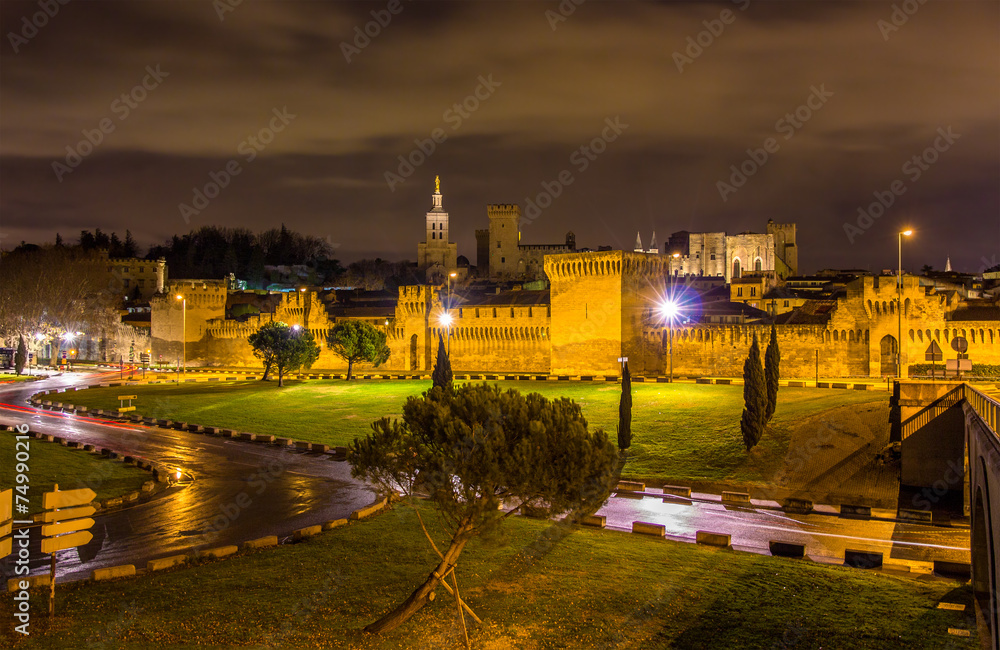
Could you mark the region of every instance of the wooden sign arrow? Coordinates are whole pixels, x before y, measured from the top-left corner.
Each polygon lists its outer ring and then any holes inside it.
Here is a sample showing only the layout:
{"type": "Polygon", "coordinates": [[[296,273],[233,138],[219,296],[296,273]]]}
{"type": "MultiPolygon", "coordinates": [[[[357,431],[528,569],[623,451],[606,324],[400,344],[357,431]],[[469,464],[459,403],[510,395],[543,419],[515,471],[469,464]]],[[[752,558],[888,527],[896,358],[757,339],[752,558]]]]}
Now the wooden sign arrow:
{"type": "Polygon", "coordinates": [[[0,522],[2,522],[12,518],[13,496],[13,489],[7,489],[9,490],[0,491],[0,522]]]}
{"type": "Polygon", "coordinates": [[[41,544],[41,552],[51,554],[57,551],[75,547],[88,543],[93,539],[93,535],[88,531],[81,531],[62,536],[42,539],[41,544]]]}
{"type": "Polygon", "coordinates": [[[3,558],[10,554],[12,550],[12,537],[7,537],[7,538],[0,540],[0,558],[3,558]]]}
{"type": "Polygon", "coordinates": [[[43,494],[43,509],[48,510],[80,505],[88,503],[94,500],[96,493],[89,488],[80,488],[82,489],[48,492],[43,494]]]}
{"type": "Polygon", "coordinates": [[[0,538],[4,537],[8,535],[12,532],[12,521],[9,521],[3,524],[0,524],[0,538]]]}
{"type": "Polygon", "coordinates": [[[76,519],[45,525],[41,528],[43,536],[50,537],[66,533],[88,529],[96,522],[91,518],[86,518],[82,519],[76,519]]]}
{"type": "Polygon", "coordinates": [[[80,507],[69,508],[46,512],[42,513],[42,523],[48,523],[84,517],[88,517],[94,514],[97,510],[92,506],[82,506],[80,507]]]}

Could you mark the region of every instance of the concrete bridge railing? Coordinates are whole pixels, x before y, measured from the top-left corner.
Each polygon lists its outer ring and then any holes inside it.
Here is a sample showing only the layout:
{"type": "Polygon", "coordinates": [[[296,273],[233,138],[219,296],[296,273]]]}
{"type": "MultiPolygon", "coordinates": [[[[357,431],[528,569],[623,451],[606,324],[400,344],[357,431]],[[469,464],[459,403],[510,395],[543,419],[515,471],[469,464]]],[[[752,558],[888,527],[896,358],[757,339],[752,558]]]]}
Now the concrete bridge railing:
{"type": "Polygon", "coordinates": [[[1000,402],[964,383],[965,438],[968,468],[968,502],[970,507],[972,574],[972,583],[981,624],[989,635],[984,635],[984,647],[1000,650],[1000,601],[998,597],[998,582],[1000,578],[1000,471],[1000,437],[997,432],[1000,421],[1000,402]]]}

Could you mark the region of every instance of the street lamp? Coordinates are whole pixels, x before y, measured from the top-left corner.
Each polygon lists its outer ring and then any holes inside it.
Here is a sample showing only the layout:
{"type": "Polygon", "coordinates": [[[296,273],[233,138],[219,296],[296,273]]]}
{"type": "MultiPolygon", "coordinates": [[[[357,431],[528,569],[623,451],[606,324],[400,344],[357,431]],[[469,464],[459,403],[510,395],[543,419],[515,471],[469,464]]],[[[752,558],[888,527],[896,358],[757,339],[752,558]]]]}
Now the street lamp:
{"type": "Polygon", "coordinates": [[[447,329],[448,341],[448,346],[447,351],[450,359],[450,341],[451,337],[450,330],[453,319],[450,313],[444,312],[439,319],[439,323],[447,329]]]}
{"type": "Polygon", "coordinates": [[[457,272],[451,272],[448,277],[447,286],[448,287],[446,309],[444,317],[441,319],[443,324],[447,327],[448,343],[447,351],[450,361],[450,344],[451,336],[450,327],[453,320],[450,311],[452,302],[451,287],[451,282],[453,278],[457,278],[457,272]]]}
{"type": "MultiPolygon", "coordinates": [[[[66,344],[72,344],[76,336],[73,332],[65,332],[60,335],[60,339],[66,344]]],[[[60,362],[59,366],[63,365],[60,362]]]]}
{"type": "Polygon", "coordinates": [[[183,368],[183,372],[179,367],[178,373],[184,372],[186,375],[186,299],[182,294],[177,294],[176,299],[182,302],[182,361],[181,365],[183,368]]]}
{"type": "Polygon", "coordinates": [[[677,315],[679,311],[677,303],[672,300],[666,299],[660,305],[660,315],[667,321],[668,327],[668,346],[669,368],[669,383],[672,383],[673,372],[672,355],[672,340],[673,336],[672,331],[673,320],[677,315]]]}
{"type": "Polygon", "coordinates": [[[898,270],[897,293],[898,338],[897,355],[897,379],[904,379],[902,362],[903,354],[902,315],[903,308],[902,291],[901,243],[904,236],[910,237],[913,233],[912,229],[908,229],[898,233],[898,270]]]}

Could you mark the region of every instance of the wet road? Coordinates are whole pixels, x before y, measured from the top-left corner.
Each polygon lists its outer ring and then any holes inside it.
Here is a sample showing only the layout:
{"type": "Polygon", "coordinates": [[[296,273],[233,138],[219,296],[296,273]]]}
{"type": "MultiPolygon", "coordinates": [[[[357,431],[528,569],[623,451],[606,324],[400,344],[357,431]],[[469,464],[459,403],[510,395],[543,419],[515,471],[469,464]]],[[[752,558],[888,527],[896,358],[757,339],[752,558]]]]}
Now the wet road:
{"type": "Polygon", "coordinates": [[[776,504],[756,503],[754,507],[735,507],[722,504],[718,495],[693,493],[693,499],[659,496],[655,489],[647,489],[646,496],[637,498],[613,498],[597,513],[606,516],[608,529],[631,530],[633,520],[663,524],[668,538],[693,541],[698,530],[730,534],[734,548],[768,553],[769,541],[782,541],[806,545],[806,555],[819,559],[837,559],[842,563],[845,549],[883,552],[885,563],[916,564],[937,561],[969,562],[969,527],[951,527],[893,521],[894,513],[875,509],[871,519],[840,517],[832,507],[822,514],[797,515],[781,511],[776,504]]]}
{"type": "MultiPolygon", "coordinates": [[[[33,410],[24,412],[25,399],[38,391],[94,381],[95,375],[69,374],[38,382],[0,386],[0,425],[28,424],[34,430],[108,448],[180,470],[181,479],[148,501],[94,517],[93,540],[85,546],[59,552],[57,576],[61,580],[86,578],[93,569],[129,563],[141,569],[149,559],[185,553],[196,547],[207,549],[271,535],[286,536],[296,529],[344,517],[373,500],[373,491],[351,478],[349,464],[332,460],[329,455],[289,450],[190,433],[33,410]]],[[[40,529],[31,528],[31,574],[41,573],[48,564],[48,556],[40,554],[40,529]]],[[[12,557],[0,561],[3,578],[14,577],[12,557]]],[[[81,477],[66,477],[60,489],[82,488],[81,477]]],[[[32,486],[32,503],[52,486],[32,486]]]]}

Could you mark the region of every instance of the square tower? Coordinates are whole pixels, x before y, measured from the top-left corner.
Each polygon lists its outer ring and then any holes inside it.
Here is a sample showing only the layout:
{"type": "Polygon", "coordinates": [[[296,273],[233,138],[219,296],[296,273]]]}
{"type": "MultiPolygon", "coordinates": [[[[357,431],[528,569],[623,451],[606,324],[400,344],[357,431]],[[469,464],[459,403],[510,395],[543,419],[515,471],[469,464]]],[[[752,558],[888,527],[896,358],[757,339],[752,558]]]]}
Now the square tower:
{"type": "Polygon", "coordinates": [[[519,230],[519,225],[521,214],[520,206],[516,204],[492,204],[487,206],[489,222],[489,271],[490,277],[497,278],[507,276],[513,276],[523,271],[519,266],[520,257],[519,244],[520,237],[519,230]]]}

